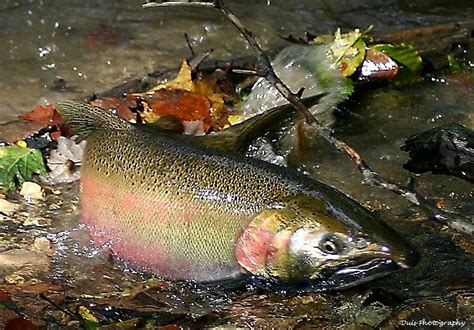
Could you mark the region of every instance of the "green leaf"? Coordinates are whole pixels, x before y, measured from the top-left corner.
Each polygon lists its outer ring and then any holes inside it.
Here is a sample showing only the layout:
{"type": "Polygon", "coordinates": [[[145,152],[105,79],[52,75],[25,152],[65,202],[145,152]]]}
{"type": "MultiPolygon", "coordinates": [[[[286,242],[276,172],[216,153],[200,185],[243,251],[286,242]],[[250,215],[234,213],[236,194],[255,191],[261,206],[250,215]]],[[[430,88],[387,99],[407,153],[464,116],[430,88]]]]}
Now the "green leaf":
{"type": "Polygon", "coordinates": [[[13,146],[0,147],[0,189],[8,190],[15,189],[16,183],[20,184],[31,179],[34,174],[38,174],[43,175],[47,173],[43,158],[40,150],[32,149],[15,145],[13,146]]]}
{"type": "Polygon", "coordinates": [[[342,76],[347,77],[352,75],[362,63],[364,60],[366,52],[365,48],[366,44],[363,39],[359,39],[352,47],[348,48],[345,54],[339,59],[339,64],[341,68],[341,72],[342,76]]]}
{"type": "Polygon", "coordinates": [[[370,49],[383,52],[395,61],[401,65],[401,67],[396,77],[391,81],[402,84],[408,83],[419,80],[421,77],[422,63],[422,59],[415,48],[410,45],[401,44],[399,45],[385,44],[370,45],[370,49]]]}
{"type": "Polygon", "coordinates": [[[347,77],[353,74],[363,61],[365,57],[365,47],[366,45],[362,34],[358,28],[348,33],[341,33],[339,28],[335,33],[332,41],[328,42],[332,59],[334,63],[340,65],[340,71],[342,76],[347,77]]]}
{"type": "Polygon", "coordinates": [[[462,66],[460,62],[451,54],[450,54],[447,56],[449,65],[451,69],[455,72],[461,72],[462,70],[462,66]]]}
{"type": "Polygon", "coordinates": [[[451,69],[453,73],[459,73],[464,74],[472,80],[474,80],[474,67],[473,67],[467,63],[463,63],[462,61],[451,54],[447,55],[449,66],[451,69]]]}

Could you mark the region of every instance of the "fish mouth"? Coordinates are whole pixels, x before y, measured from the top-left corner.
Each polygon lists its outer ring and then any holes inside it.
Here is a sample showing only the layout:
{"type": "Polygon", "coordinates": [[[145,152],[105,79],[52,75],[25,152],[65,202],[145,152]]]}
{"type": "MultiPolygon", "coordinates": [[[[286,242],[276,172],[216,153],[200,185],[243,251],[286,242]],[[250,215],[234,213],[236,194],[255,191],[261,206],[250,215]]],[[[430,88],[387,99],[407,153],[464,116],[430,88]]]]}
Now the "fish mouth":
{"type": "Polygon", "coordinates": [[[390,259],[382,258],[377,258],[361,262],[342,266],[332,270],[328,270],[319,275],[310,285],[311,289],[317,291],[346,289],[372,280],[385,275],[400,267],[396,262],[390,259]]]}

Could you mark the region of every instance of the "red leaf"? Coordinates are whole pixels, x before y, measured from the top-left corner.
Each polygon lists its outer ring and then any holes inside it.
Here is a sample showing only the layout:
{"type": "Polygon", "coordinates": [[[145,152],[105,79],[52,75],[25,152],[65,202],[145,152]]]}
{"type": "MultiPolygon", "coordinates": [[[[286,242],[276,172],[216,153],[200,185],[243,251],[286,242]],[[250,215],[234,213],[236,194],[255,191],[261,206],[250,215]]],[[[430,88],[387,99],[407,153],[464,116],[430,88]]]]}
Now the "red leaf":
{"type": "Polygon", "coordinates": [[[7,322],[6,327],[5,325],[5,330],[35,330],[39,329],[32,321],[24,319],[25,318],[19,317],[15,317],[7,322]]]}
{"type": "Polygon", "coordinates": [[[116,97],[106,97],[99,99],[93,100],[95,101],[89,102],[93,105],[101,108],[108,111],[112,111],[118,116],[128,121],[137,121],[137,114],[132,111],[131,109],[137,108],[138,105],[136,101],[134,96],[130,95],[125,96],[127,97],[121,99],[116,97]]]}
{"type": "Polygon", "coordinates": [[[211,120],[210,113],[211,103],[207,97],[202,95],[198,95],[184,90],[173,89],[161,89],[156,91],[151,95],[144,96],[144,99],[156,115],[160,117],[171,115],[182,121],[203,121],[204,131],[207,132],[211,126],[211,120]]]}
{"type": "Polygon", "coordinates": [[[31,111],[27,113],[18,116],[18,118],[23,120],[46,125],[55,125],[62,124],[63,122],[61,115],[54,109],[52,105],[40,105],[31,111]]]}
{"type": "Polygon", "coordinates": [[[0,302],[3,302],[11,300],[11,298],[8,294],[8,293],[1,289],[0,290],[0,302]]]}

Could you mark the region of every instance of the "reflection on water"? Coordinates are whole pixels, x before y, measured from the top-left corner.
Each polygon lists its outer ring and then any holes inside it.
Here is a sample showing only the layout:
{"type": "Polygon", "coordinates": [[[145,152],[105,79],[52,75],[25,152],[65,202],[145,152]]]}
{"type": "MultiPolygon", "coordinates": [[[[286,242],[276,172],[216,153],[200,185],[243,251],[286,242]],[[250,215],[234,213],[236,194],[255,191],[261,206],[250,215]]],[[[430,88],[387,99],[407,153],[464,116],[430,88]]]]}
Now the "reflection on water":
{"type": "MultiPolygon", "coordinates": [[[[83,0],[61,2],[49,0],[37,1],[4,0],[0,5],[0,67],[0,122],[11,120],[17,114],[31,110],[34,105],[66,98],[75,98],[105,90],[126,80],[160,68],[176,67],[181,59],[189,55],[183,35],[185,31],[190,37],[192,46],[198,51],[216,50],[213,56],[221,58],[240,55],[247,52],[247,46],[230,25],[217,13],[211,10],[191,8],[141,9],[142,0],[108,2],[83,0]],[[58,78],[64,79],[67,84],[58,87],[58,78]]],[[[472,18],[474,10],[468,1],[457,2],[457,7],[435,1],[273,1],[264,1],[229,1],[230,6],[249,28],[253,30],[265,48],[283,43],[278,35],[301,34],[305,31],[328,32],[337,27],[365,27],[373,23],[377,31],[395,30],[403,28],[472,18]]]]}
{"type": "MultiPolygon", "coordinates": [[[[428,221],[425,215],[390,193],[362,185],[361,177],[349,161],[321,143],[314,153],[314,165],[308,172],[346,192],[361,202],[377,210],[396,229],[408,237],[422,255],[421,264],[414,269],[401,271],[357,289],[340,293],[289,295],[264,292],[252,287],[229,292],[155,280],[143,293],[133,295],[136,289],[151,280],[149,275],[135,272],[91,245],[79,221],[77,205],[77,186],[61,188],[62,195],[52,196],[43,205],[25,204],[17,222],[4,221],[1,249],[26,246],[32,237],[46,236],[53,242],[55,254],[47,280],[69,287],[70,296],[89,295],[83,304],[112,320],[137,316],[125,313],[134,306],[153,306],[164,324],[178,320],[182,325],[295,326],[321,326],[361,323],[379,325],[390,312],[396,325],[396,318],[422,309],[430,317],[437,317],[437,312],[454,319],[472,302],[472,243],[437,224],[428,221]],[[121,296],[124,300],[107,309],[99,304],[105,301],[104,294],[121,296]],[[24,221],[31,218],[48,219],[45,226],[25,226],[24,221]]],[[[210,10],[184,9],[140,9],[141,1],[6,1],[0,3],[0,122],[11,120],[16,114],[30,110],[35,104],[69,98],[76,98],[105,90],[127,80],[161,68],[177,67],[181,59],[190,55],[182,34],[187,32],[196,51],[216,50],[213,56],[220,58],[237,56],[249,52],[245,44],[230,25],[210,10]]],[[[459,81],[448,74],[415,86],[382,88],[370,92],[344,105],[345,110],[335,127],[338,135],[355,147],[373,167],[394,180],[404,182],[409,174],[401,167],[408,157],[399,149],[407,136],[441,124],[454,121],[474,129],[474,102],[472,82],[459,81]]],[[[437,1],[271,1],[229,1],[231,7],[267,48],[283,43],[279,35],[332,31],[336,27],[364,27],[372,23],[379,32],[472,18],[474,11],[469,1],[441,4],[437,1]]],[[[432,199],[465,214],[474,214],[474,186],[458,179],[427,174],[418,179],[417,188],[432,199]]],[[[47,305],[47,313],[53,313],[54,307],[47,305]]]]}

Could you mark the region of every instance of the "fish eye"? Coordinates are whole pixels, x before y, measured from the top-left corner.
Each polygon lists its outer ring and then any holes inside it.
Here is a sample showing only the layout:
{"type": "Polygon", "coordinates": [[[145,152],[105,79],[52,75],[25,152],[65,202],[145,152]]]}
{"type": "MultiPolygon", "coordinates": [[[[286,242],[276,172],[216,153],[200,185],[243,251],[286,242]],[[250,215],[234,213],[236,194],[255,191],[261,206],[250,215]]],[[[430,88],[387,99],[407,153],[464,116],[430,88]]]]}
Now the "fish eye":
{"type": "Polygon", "coordinates": [[[331,254],[337,254],[343,251],[343,243],[336,237],[332,236],[327,238],[326,238],[320,242],[319,247],[324,253],[331,254]]]}

